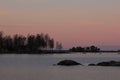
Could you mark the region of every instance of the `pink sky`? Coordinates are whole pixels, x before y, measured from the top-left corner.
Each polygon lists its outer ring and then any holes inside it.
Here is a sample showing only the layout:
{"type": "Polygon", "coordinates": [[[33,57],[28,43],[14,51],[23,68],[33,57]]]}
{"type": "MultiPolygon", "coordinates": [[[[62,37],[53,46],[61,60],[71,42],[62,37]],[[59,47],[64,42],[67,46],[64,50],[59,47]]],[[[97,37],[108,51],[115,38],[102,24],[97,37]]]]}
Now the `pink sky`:
{"type": "Polygon", "coordinates": [[[16,33],[21,34],[25,34],[23,35],[30,34],[35,34],[43,32],[44,33],[48,33],[51,37],[55,38],[55,40],[62,42],[65,48],[71,47],[74,46],[79,46],[79,45],[83,46],[94,45],[92,44],[100,46],[103,45],[119,45],[120,43],[120,38],[119,33],[120,35],[119,28],[120,27],[113,27],[115,28],[109,27],[103,27],[105,28],[100,27],[100,26],[96,28],[97,27],[91,26],[93,27],[87,26],[80,27],[78,26],[79,27],[75,26],[77,27],[70,25],[68,26],[70,27],[63,27],[65,26],[59,27],[48,27],[44,26],[46,27],[34,26],[24,26],[18,25],[20,26],[14,25],[16,26],[9,26],[9,28],[6,26],[1,27],[1,31],[2,29],[5,33],[6,34],[12,34],[12,35],[16,33]]]}
{"type": "Polygon", "coordinates": [[[5,32],[5,34],[13,34],[18,33],[26,35],[27,34],[34,34],[44,32],[42,33],[47,33],[57,41],[58,41],[62,42],[65,48],[81,45],[82,46],[92,45],[92,44],[100,46],[103,45],[120,45],[120,9],[119,11],[120,5],[120,1],[116,0],[102,0],[98,1],[94,0],[80,0],[82,1],[77,0],[71,1],[73,0],[68,0],[62,1],[64,0],[59,1],[51,0],[29,0],[31,1],[26,0],[22,0],[14,1],[16,0],[7,1],[1,0],[0,3],[0,30],[5,32]]]}

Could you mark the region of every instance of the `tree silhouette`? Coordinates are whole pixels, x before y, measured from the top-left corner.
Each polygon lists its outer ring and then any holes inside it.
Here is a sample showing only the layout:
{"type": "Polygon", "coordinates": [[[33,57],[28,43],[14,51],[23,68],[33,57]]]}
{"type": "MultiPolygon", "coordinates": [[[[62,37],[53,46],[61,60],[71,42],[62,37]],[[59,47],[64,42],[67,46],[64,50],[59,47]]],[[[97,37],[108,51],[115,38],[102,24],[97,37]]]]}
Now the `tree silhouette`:
{"type": "Polygon", "coordinates": [[[17,35],[14,35],[13,41],[14,49],[17,51],[22,51],[24,49],[25,45],[26,37],[25,37],[21,35],[15,34],[17,35]]]}
{"type": "MultiPolygon", "coordinates": [[[[17,53],[24,52],[32,52],[30,53],[35,52],[41,52],[42,50],[46,52],[47,52],[47,50],[48,48],[53,50],[54,46],[54,40],[53,38],[49,38],[51,37],[47,34],[44,35],[43,33],[35,35],[29,35],[26,37],[22,35],[18,34],[13,35],[13,37],[12,37],[9,35],[7,35],[3,36],[3,32],[1,30],[0,33],[0,53],[6,52],[10,53],[8,52],[12,52],[16,53],[19,52],[17,53]]],[[[59,44],[59,50],[60,48],[61,46],[62,48],[62,44],[59,44]]]]}
{"type": "Polygon", "coordinates": [[[54,39],[50,39],[49,42],[49,48],[53,50],[54,46],[54,39]]]}
{"type": "Polygon", "coordinates": [[[37,34],[35,41],[36,47],[37,49],[41,49],[42,45],[42,38],[40,34],[37,34]]]}
{"type": "Polygon", "coordinates": [[[60,50],[64,47],[62,47],[62,43],[56,42],[56,49],[60,50]]]}
{"type": "Polygon", "coordinates": [[[36,50],[37,46],[36,48],[35,37],[34,35],[28,35],[27,40],[27,47],[29,51],[33,51],[36,50]]]}
{"type": "Polygon", "coordinates": [[[14,50],[13,40],[10,35],[8,37],[7,35],[4,39],[4,49],[5,53],[6,51],[10,51],[10,52],[14,50]]]}
{"type": "Polygon", "coordinates": [[[90,50],[90,47],[86,47],[85,50],[87,52],[91,51],[90,50]]]}
{"type": "Polygon", "coordinates": [[[74,47],[70,49],[70,51],[75,52],[99,52],[100,50],[101,49],[93,45],[92,46],[88,47],[90,46],[86,47],[74,47]]]}
{"type": "Polygon", "coordinates": [[[0,52],[4,51],[3,50],[3,33],[4,32],[0,31],[0,52]]]}

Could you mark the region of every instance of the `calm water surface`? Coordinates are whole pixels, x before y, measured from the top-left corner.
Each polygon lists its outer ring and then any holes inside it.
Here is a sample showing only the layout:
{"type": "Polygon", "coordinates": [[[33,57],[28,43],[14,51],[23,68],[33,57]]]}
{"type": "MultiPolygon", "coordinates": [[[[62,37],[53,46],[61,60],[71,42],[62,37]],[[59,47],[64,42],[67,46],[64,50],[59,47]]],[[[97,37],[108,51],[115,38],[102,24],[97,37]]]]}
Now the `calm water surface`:
{"type": "Polygon", "coordinates": [[[0,80],[120,80],[120,67],[99,67],[95,66],[91,67],[92,66],[86,66],[90,63],[95,63],[103,61],[107,61],[114,60],[120,61],[120,54],[115,53],[93,54],[88,53],[86,54],[77,53],[75,54],[57,54],[49,55],[51,54],[43,55],[14,55],[16,54],[10,55],[0,55],[0,80]],[[85,66],[74,66],[70,67],[58,66],[53,66],[53,64],[55,64],[60,61],[65,59],[70,59],[74,60],[83,64],[85,66]]]}

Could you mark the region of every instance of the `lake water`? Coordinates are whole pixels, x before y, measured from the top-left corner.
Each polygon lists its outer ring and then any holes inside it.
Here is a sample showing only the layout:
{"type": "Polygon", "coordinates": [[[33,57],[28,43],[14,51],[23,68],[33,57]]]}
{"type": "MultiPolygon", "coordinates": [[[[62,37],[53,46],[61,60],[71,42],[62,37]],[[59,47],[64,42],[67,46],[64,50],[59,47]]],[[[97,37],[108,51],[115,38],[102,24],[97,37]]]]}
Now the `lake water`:
{"type": "Polygon", "coordinates": [[[120,67],[109,67],[91,66],[86,66],[90,63],[95,63],[103,61],[108,61],[113,60],[120,61],[120,54],[115,53],[93,54],[89,53],[85,54],[80,53],[77,53],[73,54],[57,54],[35,55],[26,55],[28,54],[22,55],[18,55],[12,54],[13,55],[6,54],[4,55],[0,55],[0,80],[120,80],[120,67]],[[69,59],[74,60],[78,62],[79,62],[85,66],[73,66],[69,67],[61,66],[53,66],[53,64],[55,64],[60,61],[65,59],[69,59]]]}

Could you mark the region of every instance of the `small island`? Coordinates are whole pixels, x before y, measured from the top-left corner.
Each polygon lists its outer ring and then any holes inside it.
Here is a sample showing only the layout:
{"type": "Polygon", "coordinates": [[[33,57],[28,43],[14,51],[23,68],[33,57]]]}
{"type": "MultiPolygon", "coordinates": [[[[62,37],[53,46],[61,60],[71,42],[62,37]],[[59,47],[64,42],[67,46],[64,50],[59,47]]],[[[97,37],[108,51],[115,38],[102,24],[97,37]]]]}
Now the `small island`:
{"type": "Polygon", "coordinates": [[[80,47],[74,47],[69,50],[72,52],[100,52],[100,48],[97,47],[93,45],[92,46],[84,47],[78,46],[80,47]]]}

